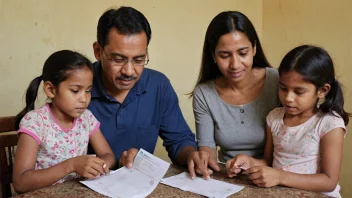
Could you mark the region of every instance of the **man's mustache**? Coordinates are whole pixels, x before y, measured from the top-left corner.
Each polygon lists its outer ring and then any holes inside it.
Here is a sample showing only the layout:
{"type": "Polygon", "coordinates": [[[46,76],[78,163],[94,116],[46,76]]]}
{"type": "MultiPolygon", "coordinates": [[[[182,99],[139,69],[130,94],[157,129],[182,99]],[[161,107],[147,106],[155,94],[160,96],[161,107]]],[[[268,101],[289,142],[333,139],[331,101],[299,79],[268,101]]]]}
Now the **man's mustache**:
{"type": "Polygon", "coordinates": [[[120,76],[116,78],[116,80],[120,80],[129,81],[133,80],[137,78],[135,75],[130,76],[126,76],[122,75],[124,76],[120,76]]]}

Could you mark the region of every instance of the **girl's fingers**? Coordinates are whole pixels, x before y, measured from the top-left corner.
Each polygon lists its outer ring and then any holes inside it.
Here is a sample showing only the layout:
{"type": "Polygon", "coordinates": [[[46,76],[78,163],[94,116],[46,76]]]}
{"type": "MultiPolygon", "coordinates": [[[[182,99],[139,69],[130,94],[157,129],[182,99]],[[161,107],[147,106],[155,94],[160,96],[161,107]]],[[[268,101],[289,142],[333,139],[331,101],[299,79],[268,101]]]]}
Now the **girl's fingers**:
{"type": "Polygon", "coordinates": [[[82,176],[89,179],[96,178],[99,174],[100,176],[100,173],[94,169],[89,166],[87,168],[86,166],[84,173],[83,171],[83,175],[80,176],[82,176]]]}

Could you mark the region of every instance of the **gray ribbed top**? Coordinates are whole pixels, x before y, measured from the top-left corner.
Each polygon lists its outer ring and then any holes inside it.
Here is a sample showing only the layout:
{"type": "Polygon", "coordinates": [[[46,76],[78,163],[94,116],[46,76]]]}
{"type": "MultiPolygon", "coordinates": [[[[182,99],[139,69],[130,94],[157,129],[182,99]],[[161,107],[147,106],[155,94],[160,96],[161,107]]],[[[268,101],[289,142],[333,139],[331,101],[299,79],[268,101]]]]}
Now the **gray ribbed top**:
{"type": "Polygon", "coordinates": [[[279,106],[279,100],[277,95],[279,83],[279,78],[277,69],[273,68],[266,68],[266,75],[263,89],[261,94],[254,100],[246,104],[240,105],[231,105],[226,103],[221,99],[216,90],[215,85],[213,80],[199,85],[194,89],[193,108],[196,125],[196,131],[198,146],[207,146],[216,149],[216,145],[220,147],[219,154],[219,160],[224,162],[229,159],[241,153],[247,154],[256,158],[262,158],[264,153],[265,139],[266,117],[270,111],[279,106]]]}

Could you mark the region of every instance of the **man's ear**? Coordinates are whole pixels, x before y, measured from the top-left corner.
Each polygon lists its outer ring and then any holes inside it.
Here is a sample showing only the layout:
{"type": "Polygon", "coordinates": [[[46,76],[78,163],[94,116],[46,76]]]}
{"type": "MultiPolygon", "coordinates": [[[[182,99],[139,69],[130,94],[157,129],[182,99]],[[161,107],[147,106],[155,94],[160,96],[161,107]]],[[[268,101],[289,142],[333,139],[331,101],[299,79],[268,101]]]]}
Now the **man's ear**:
{"type": "Polygon", "coordinates": [[[96,40],[93,44],[93,49],[95,57],[98,61],[101,59],[101,48],[97,41],[96,40]]]}
{"type": "Polygon", "coordinates": [[[48,98],[53,99],[55,97],[56,93],[56,89],[54,85],[49,81],[45,81],[43,87],[44,91],[48,98]]]}
{"type": "Polygon", "coordinates": [[[332,87],[328,84],[327,84],[323,85],[323,86],[319,88],[318,93],[318,98],[322,99],[323,98],[327,95],[331,88],[332,87]]]}

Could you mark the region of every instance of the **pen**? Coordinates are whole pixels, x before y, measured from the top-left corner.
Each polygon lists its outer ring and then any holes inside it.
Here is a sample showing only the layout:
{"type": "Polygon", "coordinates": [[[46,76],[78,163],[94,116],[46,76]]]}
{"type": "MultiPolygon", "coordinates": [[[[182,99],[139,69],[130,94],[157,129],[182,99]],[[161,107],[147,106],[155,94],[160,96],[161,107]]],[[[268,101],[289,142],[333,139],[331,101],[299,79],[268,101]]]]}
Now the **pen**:
{"type": "MultiPolygon", "coordinates": [[[[247,170],[249,168],[238,166],[239,168],[243,170],[247,170]]],[[[219,161],[218,162],[218,163],[226,165],[226,163],[219,161]]]]}
{"type": "Polygon", "coordinates": [[[105,170],[106,166],[105,162],[103,165],[103,170],[105,174],[106,174],[105,170]]]}
{"type": "Polygon", "coordinates": [[[226,165],[226,163],[219,161],[218,162],[218,163],[226,165]]]}

